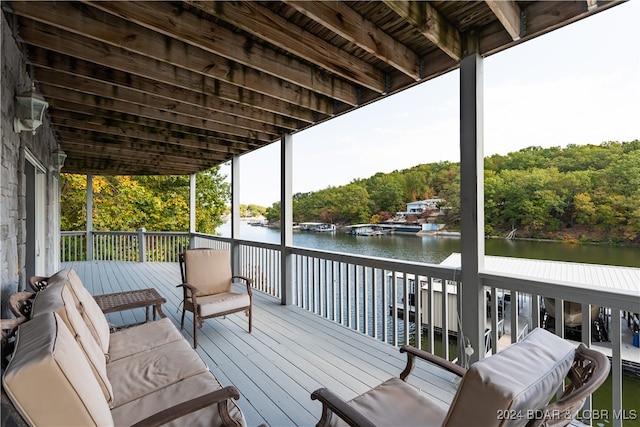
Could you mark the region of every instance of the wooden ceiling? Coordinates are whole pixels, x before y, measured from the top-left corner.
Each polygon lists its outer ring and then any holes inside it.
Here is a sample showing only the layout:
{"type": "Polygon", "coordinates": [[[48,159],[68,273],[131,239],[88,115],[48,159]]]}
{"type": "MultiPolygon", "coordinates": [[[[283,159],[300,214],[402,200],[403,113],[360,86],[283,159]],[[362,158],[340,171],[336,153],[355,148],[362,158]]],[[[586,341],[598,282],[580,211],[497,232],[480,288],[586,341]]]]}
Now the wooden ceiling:
{"type": "Polygon", "coordinates": [[[619,1],[444,1],[420,2],[403,0],[338,2],[289,0],[268,2],[184,1],[179,2],[143,1],[2,1],[3,11],[30,66],[39,89],[50,104],[48,112],[61,146],[68,156],[63,172],[111,175],[186,174],[197,172],[279,140],[283,133],[294,133],[458,68],[461,57],[472,51],[487,56],[614,5],[619,1]]]}

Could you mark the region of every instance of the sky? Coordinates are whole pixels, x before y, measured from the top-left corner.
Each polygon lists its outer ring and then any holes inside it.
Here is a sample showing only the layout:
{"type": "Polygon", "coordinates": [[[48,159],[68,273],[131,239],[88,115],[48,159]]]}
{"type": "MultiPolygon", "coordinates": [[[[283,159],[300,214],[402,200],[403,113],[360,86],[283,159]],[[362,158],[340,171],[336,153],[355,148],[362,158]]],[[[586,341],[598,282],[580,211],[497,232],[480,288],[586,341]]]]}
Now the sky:
{"type": "MultiPolygon", "coordinates": [[[[484,155],[506,154],[531,146],[558,147],[640,139],[640,0],[630,1],[484,59],[484,155]]],[[[386,173],[428,163],[447,161],[459,162],[459,74],[458,70],[293,135],[293,193],[314,191],[347,184],[355,179],[367,178],[379,172],[386,173]]],[[[270,206],[279,200],[280,190],[279,166],[280,144],[276,143],[240,157],[240,203],[270,206]]],[[[230,177],[230,168],[224,165],[220,171],[230,177]]]]}

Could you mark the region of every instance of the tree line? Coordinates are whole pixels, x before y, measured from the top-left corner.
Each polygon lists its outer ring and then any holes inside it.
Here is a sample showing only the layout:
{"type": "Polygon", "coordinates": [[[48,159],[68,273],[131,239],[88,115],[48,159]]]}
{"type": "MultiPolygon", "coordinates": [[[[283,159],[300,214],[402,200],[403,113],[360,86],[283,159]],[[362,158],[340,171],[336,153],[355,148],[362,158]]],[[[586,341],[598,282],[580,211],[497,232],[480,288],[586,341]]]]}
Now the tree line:
{"type": "MultiPolygon", "coordinates": [[[[543,238],[558,238],[581,241],[609,241],[619,243],[640,243],[640,140],[628,142],[608,142],[597,145],[573,145],[549,148],[531,147],[504,155],[495,155],[485,158],[485,230],[487,235],[505,235],[515,229],[518,237],[543,238]]],[[[458,230],[460,225],[460,164],[453,162],[437,162],[386,173],[378,173],[368,178],[355,180],[343,186],[331,187],[315,192],[298,193],[293,196],[293,217],[296,222],[320,221],[340,224],[377,223],[391,219],[411,201],[442,197],[443,216],[438,219],[450,230],[458,230]]],[[[156,231],[185,231],[189,229],[189,176],[95,176],[93,180],[93,229],[131,231],[142,227],[156,231]]],[[[219,166],[197,174],[196,219],[198,232],[214,234],[228,210],[230,188],[219,166]]],[[[86,228],[86,178],[82,175],[61,174],[61,225],[63,230],[82,230],[86,228]]],[[[240,205],[242,215],[264,214],[270,222],[279,220],[280,202],[266,208],[254,205],[240,205]]]]}
{"type": "MultiPolygon", "coordinates": [[[[640,140],[628,142],[606,142],[599,145],[570,145],[565,148],[555,147],[549,148],[531,147],[504,155],[495,155],[485,158],[485,230],[487,235],[504,235],[515,229],[517,237],[536,238],[558,238],[581,241],[608,241],[620,243],[640,243],[640,140]]],[[[298,222],[317,221],[339,223],[375,223],[392,218],[396,212],[404,211],[408,202],[437,197],[446,200],[442,205],[445,215],[439,220],[450,230],[458,230],[460,225],[460,164],[451,162],[438,162],[387,173],[378,173],[369,178],[355,180],[345,186],[331,187],[319,191],[295,194],[293,198],[293,219],[298,222]]],[[[267,218],[273,222],[279,219],[279,202],[267,209],[267,218]]]]}
{"type": "MultiPolygon", "coordinates": [[[[93,193],[92,220],[94,230],[109,231],[134,231],[143,227],[151,231],[168,231],[183,232],[189,230],[189,202],[190,180],[189,176],[94,176],[92,180],[93,193]]],[[[230,188],[218,166],[196,174],[196,231],[212,234],[223,222],[223,217],[228,211],[230,188]]],[[[61,174],[61,229],[67,231],[82,230],[86,229],[86,206],[87,183],[85,175],[61,174]]]]}

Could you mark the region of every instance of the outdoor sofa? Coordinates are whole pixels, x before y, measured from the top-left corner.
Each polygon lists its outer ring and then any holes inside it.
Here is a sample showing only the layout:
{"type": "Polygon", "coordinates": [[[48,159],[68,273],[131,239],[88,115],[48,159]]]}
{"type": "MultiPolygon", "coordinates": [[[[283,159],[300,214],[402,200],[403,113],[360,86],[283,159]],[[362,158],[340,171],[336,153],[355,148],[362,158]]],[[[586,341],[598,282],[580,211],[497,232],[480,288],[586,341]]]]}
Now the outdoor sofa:
{"type": "Polygon", "coordinates": [[[70,269],[58,272],[48,280],[48,286],[36,294],[32,305],[30,318],[19,326],[14,344],[16,349],[3,374],[3,390],[21,417],[28,425],[103,426],[158,425],[191,426],[246,425],[243,414],[235,402],[240,396],[233,386],[223,388],[207,366],[168,318],[143,324],[111,333],[106,318],[75,272],[70,269]]]}

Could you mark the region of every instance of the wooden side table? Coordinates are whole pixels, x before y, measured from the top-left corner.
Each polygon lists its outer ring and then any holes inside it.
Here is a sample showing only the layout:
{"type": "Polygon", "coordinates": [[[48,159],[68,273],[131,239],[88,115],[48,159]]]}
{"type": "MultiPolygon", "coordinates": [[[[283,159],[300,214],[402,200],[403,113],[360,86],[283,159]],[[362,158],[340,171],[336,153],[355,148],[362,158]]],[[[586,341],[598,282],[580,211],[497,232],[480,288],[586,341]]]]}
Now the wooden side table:
{"type": "Polygon", "coordinates": [[[153,320],[156,320],[156,314],[163,318],[167,316],[162,311],[161,305],[166,303],[166,299],[161,296],[154,288],[136,290],[93,296],[99,306],[105,314],[136,308],[145,308],[146,312],[146,321],[149,322],[149,309],[153,308],[153,320]]]}

